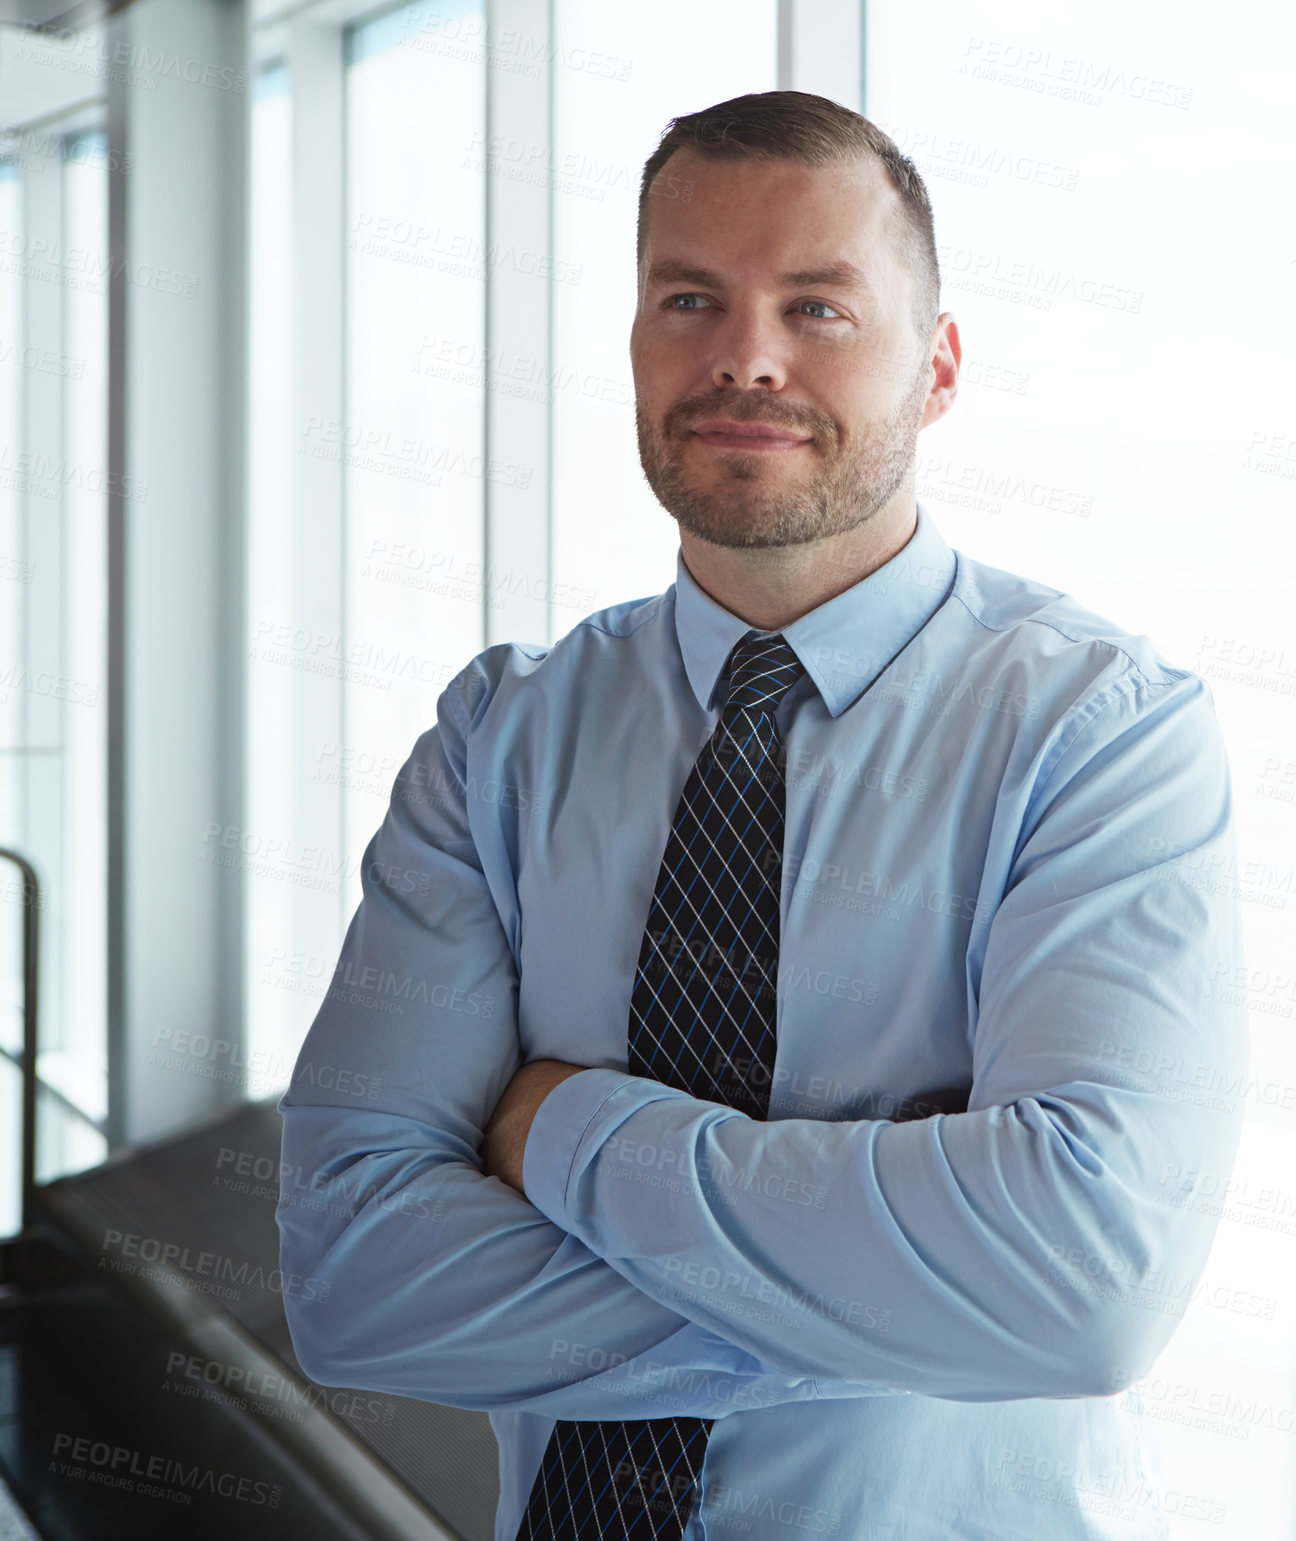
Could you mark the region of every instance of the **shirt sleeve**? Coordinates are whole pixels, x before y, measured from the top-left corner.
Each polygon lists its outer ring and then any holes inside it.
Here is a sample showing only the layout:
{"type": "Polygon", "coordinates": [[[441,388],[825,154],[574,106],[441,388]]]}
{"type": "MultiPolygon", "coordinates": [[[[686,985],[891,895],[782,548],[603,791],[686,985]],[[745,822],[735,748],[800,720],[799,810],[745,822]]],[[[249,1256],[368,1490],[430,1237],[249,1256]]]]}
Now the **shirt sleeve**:
{"type": "MultiPolygon", "coordinates": [[[[438,701],[438,724],[420,737],[396,780],[388,813],[364,854],[361,903],[347,932],[331,987],[303,1043],[288,1088],[278,1103],[284,1124],[278,1222],[286,1317],[297,1360],[314,1380],[485,1410],[518,1409],[567,1418],[605,1419],[683,1414],[713,1418],[744,1408],[818,1397],[812,1377],[773,1369],[717,1333],[649,1297],[499,1179],[483,1175],[479,1153],[482,1130],[521,1058],[516,1012],[517,978],[510,948],[469,830],[464,771],[467,713],[451,686],[438,701]]],[[[888,1394],[889,1388],[860,1386],[851,1394],[888,1394]]]]}
{"type": "Polygon", "coordinates": [[[1127,679],[1061,724],[1015,829],[1015,857],[968,983],[974,1078],[967,1111],[914,1121],[759,1120],[649,1080],[598,1068],[567,1079],[546,1096],[529,1131],[523,1185],[534,1204],[645,1292],[788,1373],[818,1376],[825,1395],[841,1377],[949,1399],[972,1401],[1113,1394],[1147,1372],[1200,1279],[1218,1221],[1185,1206],[1194,1172],[1229,1173],[1240,1135],[1246,1067],[1245,1014],[1208,987],[1214,967],[1241,957],[1227,759],[1206,684],[1179,671],[1161,680],[1127,679]],[[661,1182],[630,1181],[638,1167],[665,1175],[661,1182]],[[794,1198],[826,1187],[822,1209],[794,1198]]]}

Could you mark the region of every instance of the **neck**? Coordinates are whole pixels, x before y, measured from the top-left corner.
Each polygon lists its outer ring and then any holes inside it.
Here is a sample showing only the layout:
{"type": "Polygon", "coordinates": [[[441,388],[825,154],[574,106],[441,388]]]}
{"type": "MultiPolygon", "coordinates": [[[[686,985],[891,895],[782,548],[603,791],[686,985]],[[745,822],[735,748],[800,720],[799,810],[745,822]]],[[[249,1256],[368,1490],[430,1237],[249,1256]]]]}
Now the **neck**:
{"type": "Polygon", "coordinates": [[[917,507],[911,490],[906,499],[844,532],[815,541],[782,547],[726,547],[706,542],[681,529],[681,554],[688,572],[709,597],[755,629],[777,631],[851,587],[892,559],[907,545],[917,529],[917,507]]]}

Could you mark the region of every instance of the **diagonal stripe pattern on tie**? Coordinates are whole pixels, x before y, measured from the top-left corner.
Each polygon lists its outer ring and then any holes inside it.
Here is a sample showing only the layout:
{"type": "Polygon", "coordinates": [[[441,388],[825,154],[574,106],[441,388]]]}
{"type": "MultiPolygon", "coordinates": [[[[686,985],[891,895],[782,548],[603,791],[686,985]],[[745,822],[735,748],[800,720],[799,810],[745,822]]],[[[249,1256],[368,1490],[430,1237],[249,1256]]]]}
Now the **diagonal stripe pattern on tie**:
{"type": "MultiPolygon", "coordinates": [[[[804,671],[791,646],[779,634],[743,637],[730,654],[728,695],[719,722],[689,774],[673,820],[648,915],[632,994],[628,1035],[628,1069],[701,1098],[737,1108],[754,1118],[766,1118],[774,1060],[785,788],[782,741],[774,714],[779,702],[804,671]]],[[[685,1416],[627,1422],[558,1421],[547,1446],[516,1538],[522,1541],[678,1541],[689,1522],[712,1420],[685,1416]]]]}

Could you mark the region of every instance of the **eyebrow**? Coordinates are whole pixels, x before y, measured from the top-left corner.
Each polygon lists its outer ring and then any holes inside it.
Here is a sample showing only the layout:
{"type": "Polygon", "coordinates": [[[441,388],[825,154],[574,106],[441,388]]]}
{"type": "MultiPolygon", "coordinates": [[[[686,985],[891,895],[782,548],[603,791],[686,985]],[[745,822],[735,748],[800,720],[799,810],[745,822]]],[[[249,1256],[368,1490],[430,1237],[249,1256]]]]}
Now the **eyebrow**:
{"type": "MultiPolygon", "coordinates": [[[[778,276],[779,287],[801,287],[827,285],[870,287],[866,274],[855,265],[845,261],[837,261],[822,266],[786,272],[778,276]]],[[[647,283],[692,283],[711,288],[723,288],[724,280],[712,270],[672,260],[666,260],[650,267],[647,277],[647,283]]]]}

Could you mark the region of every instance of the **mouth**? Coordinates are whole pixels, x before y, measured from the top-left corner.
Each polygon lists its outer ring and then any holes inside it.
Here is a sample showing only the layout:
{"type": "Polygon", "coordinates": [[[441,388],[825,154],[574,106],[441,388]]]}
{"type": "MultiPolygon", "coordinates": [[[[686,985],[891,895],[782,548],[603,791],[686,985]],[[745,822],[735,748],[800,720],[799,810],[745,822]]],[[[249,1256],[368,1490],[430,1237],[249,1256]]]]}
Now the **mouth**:
{"type": "Polygon", "coordinates": [[[700,423],[691,435],[704,444],[720,449],[767,453],[785,452],[798,449],[812,443],[808,436],[767,423],[716,420],[700,423]]]}

